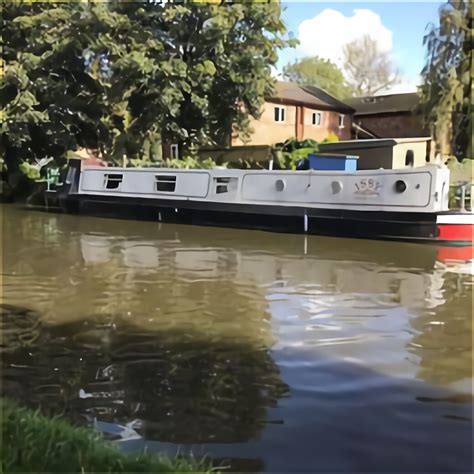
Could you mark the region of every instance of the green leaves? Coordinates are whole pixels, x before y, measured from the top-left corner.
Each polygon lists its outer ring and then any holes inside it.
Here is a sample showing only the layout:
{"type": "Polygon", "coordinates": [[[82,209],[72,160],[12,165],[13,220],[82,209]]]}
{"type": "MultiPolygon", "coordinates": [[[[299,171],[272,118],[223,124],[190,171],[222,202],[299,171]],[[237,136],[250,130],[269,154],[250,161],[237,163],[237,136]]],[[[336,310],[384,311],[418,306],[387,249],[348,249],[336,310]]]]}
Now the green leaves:
{"type": "Polygon", "coordinates": [[[344,69],[350,86],[357,96],[370,96],[380,92],[400,82],[400,73],[395,67],[390,56],[386,51],[382,51],[375,40],[370,35],[366,35],[361,38],[355,40],[348,44],[343,48],[344,60],[344,69]]]}
{"type": "Polygon", "coordinates": [[[443,154],[454,154],[459,158],[467,156],[472,157],[472,100],[472,73],[471,68],[473,48],[471,24],[473,11],[469,1],[457,0],[444,5],[440,11],[439,26],[432,25],[430,30],[423,40],[427,48],[427,62],[422,72],[423,83],[420,89],[421,94],[422,110],[425,117],[425,121],[443,154]]]}
{"type": "Polygon", "coordinates": [[[342,72],[336,65],[327,60],[317,57],[307,57],[288,65],[284,67],[284,73],[285,77],[294,82],[304,85],[309,85],[321,88],[338,98],[346,98],[352,95],[353,89],[347,84],[342,72]]]}
{"type": "Polygon", "coordinates": [[[185,149],[218,142],[228,144],[232,131],[245,137],[249,132],[249,115],[258,117],[265,95],[273,88],[270,67],[277,62],[277,50],[288,44],[278,2],[252,2],[226,3],[209,1],[197,2],[72,2],[6,2],[3,6],[4,24],[2,58],[5,68],[2,86],[2,117],[9,125],[4,127],[7,148],[23,160],[31,161],[47,156],[62,157],[71,149],[87,146],[101,148],[105,156],[112,161],[121,159],[123,154],[138,156],[143,148],[156,149],[151,140],[178,143],[185,149]]]}
{"type": "Polygon", "coordinates": [[[9,85],[14,86],[19,90],[26,89],[29,83],[29,78],[26,69],[19,62],[13,61],[6,64],[4,71],[4,75],[2,87],[9,85]]]}
{"type": "Polygon", "coordinates": [[[151,74],[155,72],[158,68],[154,60],[148,57],[144,52],[140,51],[132,51],[131,53],[124,56],[117,60],[115,64],[119,69],[124,70],[130,70],[133,72],[137,72],[143,75],[151,74]]]}
{"type": "Polygon", "coordinates": [[[299,161],[307,157],[311,153],[318,151],[318,143],[314,140],[309,139],[301,141],[294,139],[287,139],[285,142],[274,144],[271,150],[272,156],[275,162],[275,169],[289,169],[296,170],[299,161]]]}
{"type": "Polygon", "coordinates": [[[187,76],[188,68],[186,64],[182,59],[178,58],[172,58],[165,61],[160,61],[159,66],[160,71],[166,78],[175,77],[179,77],[183,78],[187,76]]]}
{"type": "Polygon", "coordinates": [[[209,60],[205,60],[203,63],[199,64],[195,67],[195,71],[198,73],[203,74],[207,76],[212,76],[216,74],[217,70],[213,62],[209,60]]]}

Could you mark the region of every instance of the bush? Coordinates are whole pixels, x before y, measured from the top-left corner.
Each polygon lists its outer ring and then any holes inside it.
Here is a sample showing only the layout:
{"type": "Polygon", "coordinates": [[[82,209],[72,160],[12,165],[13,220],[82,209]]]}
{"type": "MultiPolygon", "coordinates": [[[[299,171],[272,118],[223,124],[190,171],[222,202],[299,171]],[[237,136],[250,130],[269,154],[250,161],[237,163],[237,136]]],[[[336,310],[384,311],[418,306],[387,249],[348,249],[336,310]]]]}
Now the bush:
{"type": "Polygon", "coordinates": [[[318,149],[318,143],[314,140],[308,139],[301,141],[291,139],[284,142],[273,145],[272,150],[272,154],[276,167],[282,169],[290,169],[295,170],[299,161],[302,160],[308,156],[308,154],[316,152],[318,149]]]}
{"type": "Polygon", "coordinates": [[[216,162],[212,158],[208,158],[203,160],[189,156],[187,156],[180,159],[167,159],[162,162],[162,167],[170,168],[187,169],[211,169],[217,166],[216,162]]]}
{"type": "Polygon", "coordinates": [[[459,182],[474,182],[473,174],[474,176],[474,163],[473,159],[466,158],[459,162],[454,156],[447,160],[447,165],[450,170],[450,181],[452,185],[459,182]]]}
{"type": "Polygon", "coordinates": [[[36,167],[25,161],[20,164],[19,167],[25,176],[31,180],[38,180],[41,178],[40,174],[40,170],[36,167]]]}
{"type": "Polygon", "coordinates": [[[339,142],[339,138],[336,134],[331,132],[323,141],[323,143],[330,143],[339,142]]]}
{"type": "Polygon", "coordinates": [[[50,419],[30,410],[19,407],[9,400],[1,399],[0,410],[2,415],[1,464],[1,472],[38,472],[117,473],[133,472],[152,473],[195,472],[210,473],[212,470],[209,463],[192,459],[170,458],[162,456],[141,454],[137,455],[122,453],[113,445],[103,439],[99,433],[90,429],[74,427],[59,417],[50,419]]]}

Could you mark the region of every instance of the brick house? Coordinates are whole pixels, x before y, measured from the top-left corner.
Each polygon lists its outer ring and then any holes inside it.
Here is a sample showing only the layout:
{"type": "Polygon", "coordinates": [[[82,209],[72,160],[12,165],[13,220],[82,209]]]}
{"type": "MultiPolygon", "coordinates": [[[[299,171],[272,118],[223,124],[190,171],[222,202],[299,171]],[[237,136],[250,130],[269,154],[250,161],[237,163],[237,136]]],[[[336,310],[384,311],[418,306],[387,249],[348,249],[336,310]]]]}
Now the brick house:
{"type": "Polygon", "coordinates": [[[430,133],[423,125],[423,120],[419,108],[419,97],[417,93],[405,93],[401,94],[395,94],[369,97],[351,98],[346,102],[355,109],[354,120],[352,130],[352,138],[400,138],[429,137],[430,133]]]}
{"type": "MultiPolygon", "coordinates": [[[[321,89],[311,86],[302,86],[289,82],[277,81],[274,96],[267,99],[264,105],[262,114],[259,119],[251,119],[251,127],[253,131],[250,141],[245,143],[245,145],[269,145],[293,138],[300,140],[311,139],[322,141],[331,133],[337,135],[341,141],[351,138],[352,117],[355,110],[351,107],[335,98],[321,89]]],[[[239,146],[244,144],[240,139],[232,138],[232,146],[239,146]]]]}
{"type": "MultiPolygon", "coordinates": [[[[300,140],[311,139],[322,141],[330,134],[334,134],[341,140],[351,139],[351,132],[354,108],[340,101],[323,90],[313,86],[301,86],[295,83],[280,81],[276,83],[274,96],[266,99],[260,119],[250,119],[250,126],[253,131],[249,141],[245,142],[235,137],[229,137],[230,141],[229,146],[221,147],[213,147],[204,149],[204,156],[214,156],[213,150],[224,150],[228,154],[235,147],[269,146],[293,138],[300,140]]],[[[163,156],[175,158],[179,155],[178,144],[163,144],[163,156]]]]}

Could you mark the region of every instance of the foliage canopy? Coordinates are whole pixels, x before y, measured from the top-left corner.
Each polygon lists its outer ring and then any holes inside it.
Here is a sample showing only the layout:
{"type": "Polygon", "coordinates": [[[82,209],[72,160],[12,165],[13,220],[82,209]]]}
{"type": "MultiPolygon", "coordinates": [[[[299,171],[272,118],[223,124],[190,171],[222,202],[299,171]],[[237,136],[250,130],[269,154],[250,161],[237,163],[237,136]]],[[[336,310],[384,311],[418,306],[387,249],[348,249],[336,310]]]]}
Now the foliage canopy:
{"type": "Polygon", "coordinates": [[[347,83],[342,72],[335,64],[328,60],[316,56],[314,57],[306,57],[284,67],[283,74],[287,79],[300,84],[315,86],[320,88],[340,99],[349,98],[353,93],[353,89],[347,83]]]}
{"type": "Polygon", "coordinates": [[[388,52],[381,51],[377,44],[378,43],[367,34],[361,38],[355,40],[345,46],[343,51],[344,57],[344,67],[349,83],[354,89],[356,96],[373,95],[400,82],[400,76],[398,71],[394,66],[388,52]]]}
{"type": "Polygon", "coordinates": [[[424,41],[427,48],[427,60],[426,65],[422,72],[423,82],[421,89],[421,98],[425,119],[436,141],[441,145],[446,144],[459,159],[466,157],[472,157],[472,142],[473,88],[472,77],[474,73],[472,58],[473,54],[473,3],[463,0],[451,0],[440,8],[439,15],[439,25],[431,25],[424,41]]]}
{"type": "Polygon", "coordinates": [[[277,50],[292,43],[285,39],[285,27],[281,19],[279,2],[269,0],[256,2],[135,2],[112,1],[100,2],[3,2],[1,111],[2,121],[2,144],[8,169],[18,168],[20,161],[31,161],[48,156],[58,158],[79,147],[100,148],[104,157],[111,161],[120,159],[124,153],[133,158],[142,155],[144,150],[158,154],[151,144],[164,140],[182,144],[183,150],[203,144],[221,143],[229,140],[231,131],[244,136],[249,133],[249,116],[258,117],[265,95],[272,93],[271,67],[277,62],[277,50]]]}

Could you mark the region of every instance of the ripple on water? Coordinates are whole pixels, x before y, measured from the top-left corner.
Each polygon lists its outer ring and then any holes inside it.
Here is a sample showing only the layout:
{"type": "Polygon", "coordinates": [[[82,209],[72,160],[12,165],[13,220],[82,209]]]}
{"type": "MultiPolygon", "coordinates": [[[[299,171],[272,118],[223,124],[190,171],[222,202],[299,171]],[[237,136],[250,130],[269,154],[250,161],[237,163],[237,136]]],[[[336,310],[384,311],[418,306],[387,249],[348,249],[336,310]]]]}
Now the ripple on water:
{"type": "Polygon", "coordinates": [[[4,228],[2,302],[11,308],[2,312],[2,393],[48,412],[61,412],[77,423],[94,424],[112,439],[133,441],[137,449],[159,450],[194,447],[219,458],[237,458],[243,464],[271,471],[325,470],[347,472],[377,472],[390,470],[402,472],[462,471],[470,466],[472,414],[472,277],[437,262],[437,247],[306,237],[306,256],[303,237],[221,229],[177,226],[30,213],[7,207],[4,228]]]}

